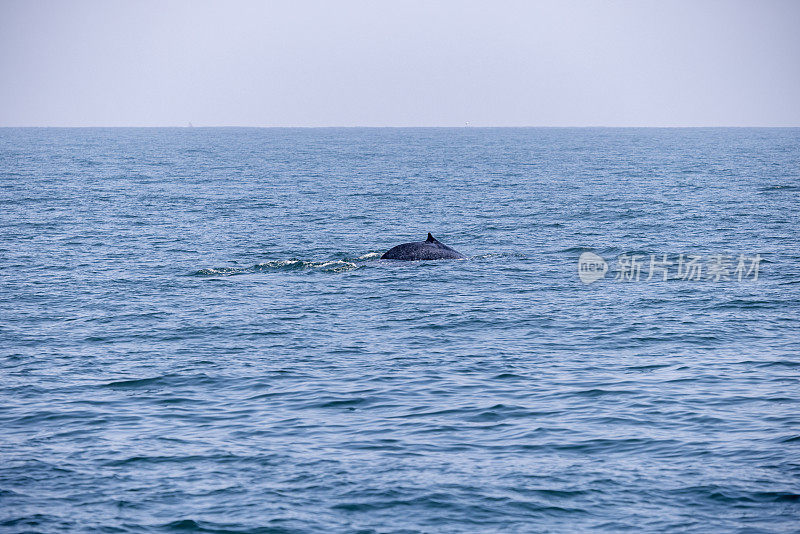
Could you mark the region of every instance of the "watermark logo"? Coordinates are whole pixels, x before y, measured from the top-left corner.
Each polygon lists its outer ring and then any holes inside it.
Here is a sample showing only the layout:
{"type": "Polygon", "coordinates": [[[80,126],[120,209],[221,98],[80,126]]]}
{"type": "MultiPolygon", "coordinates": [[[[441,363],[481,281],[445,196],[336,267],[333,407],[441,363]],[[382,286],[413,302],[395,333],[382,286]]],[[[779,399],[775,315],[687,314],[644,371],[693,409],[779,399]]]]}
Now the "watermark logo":
{"type": "MultiPolygon", "coordinates": [[[[724,254],[700,255],[696,254],[660,255],[623,254],[618,257],[614,270],[614,280],[631,282],[648,281],[655,279],[663,281],[672,280],[722,282],[732,281],[758,281],[761,258],[760,253],[750,256],[743,254],[733,256],[724,254]]],[[[608,265],[603,258],[593,252],[583,252],[578,259],[578,271],[580,280],[586,285],[603,278],[609,269],[608,265]]]]}
{"type": "Polygon", "coordinates": [[[608,269],[608,265],[604,259],[595,253],[589,252],[585,252],[580,255],[578,263],[578,273],[581,281],[586,284],[590,284],[604,277],[608,269]]]}

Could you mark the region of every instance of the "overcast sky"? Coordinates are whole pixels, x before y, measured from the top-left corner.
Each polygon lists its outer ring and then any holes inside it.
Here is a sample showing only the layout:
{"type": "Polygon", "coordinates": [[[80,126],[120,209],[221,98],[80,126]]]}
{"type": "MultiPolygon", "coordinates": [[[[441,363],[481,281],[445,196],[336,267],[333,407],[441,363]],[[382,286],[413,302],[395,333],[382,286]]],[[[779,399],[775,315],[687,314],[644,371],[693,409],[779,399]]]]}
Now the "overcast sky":
{"type": "Polygon", "coordinates": [[[187,126],[380,126],[513,126],[800,126],[800,0],[584,1],[302,1],[78,1],[0,0],[0,126],[187,126]]]}

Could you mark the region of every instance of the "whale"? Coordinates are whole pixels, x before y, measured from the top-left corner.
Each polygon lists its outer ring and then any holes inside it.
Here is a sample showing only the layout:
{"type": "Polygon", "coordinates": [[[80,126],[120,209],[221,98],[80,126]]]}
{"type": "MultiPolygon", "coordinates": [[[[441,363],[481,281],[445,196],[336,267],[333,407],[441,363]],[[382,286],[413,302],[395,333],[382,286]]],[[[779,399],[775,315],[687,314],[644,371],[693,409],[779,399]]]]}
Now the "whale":
{"type": "Polygon", "coordinates": [[[395,246],[382,255],[380,259],[412,261],[421,260],[467,259],[466,257],[452,248],[440,242],[429,233],[425,241],[405,243],[395,246]]]}

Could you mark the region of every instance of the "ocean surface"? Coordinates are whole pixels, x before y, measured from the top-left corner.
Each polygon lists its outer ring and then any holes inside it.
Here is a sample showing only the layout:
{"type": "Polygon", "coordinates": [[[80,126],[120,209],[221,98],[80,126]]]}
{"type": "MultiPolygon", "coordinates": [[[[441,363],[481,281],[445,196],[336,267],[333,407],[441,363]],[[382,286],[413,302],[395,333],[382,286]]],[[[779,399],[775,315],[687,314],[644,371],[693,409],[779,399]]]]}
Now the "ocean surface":
{"type": "Polygon", "coordinates": [[[0,129],[0,532],[429,533],[456,532],[799,532],[800,524],[800,129],[0,129]],[[460,261],[397,262],[378,257],[398,243],[423,240],[428,232],[469,257],[460,261]],[[598,255],[592,271],[606,276],[584,284],[577,261],[586,252],[598,255]]]}

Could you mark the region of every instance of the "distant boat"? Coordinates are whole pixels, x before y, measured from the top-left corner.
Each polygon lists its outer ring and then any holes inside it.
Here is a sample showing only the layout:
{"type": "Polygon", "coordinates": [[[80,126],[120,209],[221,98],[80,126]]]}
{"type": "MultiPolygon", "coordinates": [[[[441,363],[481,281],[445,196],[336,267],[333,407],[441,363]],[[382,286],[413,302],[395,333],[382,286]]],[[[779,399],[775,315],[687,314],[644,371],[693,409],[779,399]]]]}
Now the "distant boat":
{"type": "Polygon", "coordinates": [[[193,128],[193,124],[190,122],[188,122],[188,126],[186,127],[190,128],[193,128]]]}

